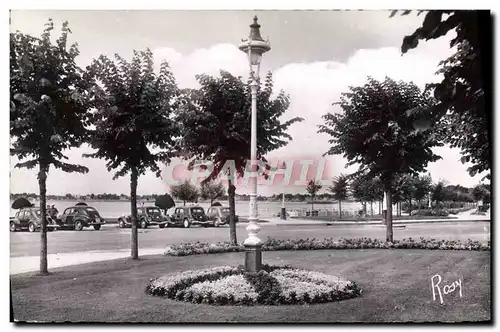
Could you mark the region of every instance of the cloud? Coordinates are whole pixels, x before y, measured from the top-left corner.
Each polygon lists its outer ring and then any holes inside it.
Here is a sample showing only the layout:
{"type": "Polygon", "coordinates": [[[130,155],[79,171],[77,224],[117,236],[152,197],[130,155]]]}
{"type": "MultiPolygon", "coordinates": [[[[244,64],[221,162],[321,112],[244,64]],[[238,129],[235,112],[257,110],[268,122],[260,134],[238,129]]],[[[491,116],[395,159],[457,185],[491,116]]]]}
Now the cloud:
{"type": "Polygon", "coordinates": [[[228,71],[237,76],[245,76],[248,72],[248,63],[244,54],[233,44],[223,43],[225,44],[217,44],[207,48],[198,49],[191,53],[184,56],[171,48],[158,48],[153,51],[156,65],[159,66],[163,60],[167,61],[172,69],[180,88],[194,88],[199,86],[194,76],[203,73],[210,75],[218,75],[221,70],[228,71]]]}
{"type": "MultiPolygon", "coordinates": [[[[328,61],[305,63],[290,63],[273,70],[276,90],[283,89],[290,95],[291,103],[289,112],[285,115],[285,119],[298,116],[305,118],[304,122],[292,125],[289,132],[293,138],[292,142],[287,146],[271,153],[270,157],[287,159],[300,158],[305,155],[319,157],[328,150],[328,137],[317,133],[317,126],[322,123],[321,116],[326,113],[340,111],[332,105],[349,86],[363,84],[368,75],[380,80],[386,76],[407,81],[412,81],[421,87],[430,82],[438,79],[434,74],[437,69],[438,62],[451,53],[445,40],[438,41],[428,42],[402,56],[398,48],[362,49],[357,51],[345,62],[328,61]]],[[[182,54],[171,48],[166,47],[154,49],[155,62],[158,67],[163,59],[168,61],[180,87],[198,87],[194,75],[204,73],[217,76],[221,69],[245,77],[248,73],[248,65],[245,55],[233,44],[217,44],[207,48],[198,49],[188,54],[182,54]]],[[[101,192],[114,193],[129,193],[129,181],[127,177],[114,181],[101,160],[82,159],[81,154],[90,151],[87,146],[67,152],[71,162],[80,163],[89,167],[91,171],[85,175],[68,174],[53,170],[48,179],[48,193],[60,194],[68,192],[79,193],[101,192]]],[[[459,163],[458,150],[442,148],[437,151],[445,159],[429,166],[429,170],[435,181],[442,177],[454,183],[470,186],[478,182],[479,177],[471,179],[465,171],[467,166],[459,163]]],[[[38,192],[36,171],[12,169],[16,159],[11,157],[11,192],[38,192]]],[[[138,191],[143,194],[164,192],[168,190],[167,182],[157,179],[152,173],[140,178],[138,191]]],[[[355,168],[344,169],[346,161],[340,156],[329,156],[328,161],[332,176],[352,172],[355,168]]],[[[268,188],[262,187],[258,190],[264,194],[280,192],[280,188],[268,188]]],[[[295,187],[294,192],[301,191],[295,187]]]]}

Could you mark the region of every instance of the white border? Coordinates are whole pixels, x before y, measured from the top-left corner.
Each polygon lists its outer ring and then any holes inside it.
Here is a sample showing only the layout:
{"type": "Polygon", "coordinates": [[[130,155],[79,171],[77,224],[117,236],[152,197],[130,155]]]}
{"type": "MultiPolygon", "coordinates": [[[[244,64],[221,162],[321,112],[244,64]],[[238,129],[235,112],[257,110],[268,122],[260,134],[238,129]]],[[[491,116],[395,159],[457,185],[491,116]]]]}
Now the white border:
{"type": "MultiPolygon", "coordinates": [[[[238,2],[229,0],[195,1],[191,0],[164,2],[147,0],[135,1],[114,1],[106,3],[102,1],[89,0],[77,3],[63,0],[27,1],[20,0],[1,3],[7,7],[1,12],[2,26],[5,32],[1,34],[2,40],[0,44],[4,47],[8,46],[9,14],[8,9],[140,9],[187,9],[191,10],[202,9],[236,9],[253,10],[257,8],[265,10],[278,9],[356,9],[360,8],[369,9],[412,8],[441,9],[492,9],[498,2],[479,0],[474,1],[466,0],[459,0],[443,2],[432,0],[424,0],[417,2],[385,1],[368,1],[352,0],[340,3],[335,3],[317,0],[300,1],[288,1],[272,2],[268,0],[255,0],[251,2],[238,2]]],[[[8,97],[7,87],[1,90],[4,97],[3,101],[4,109],[0,114],[1,118],[0,123],[6,129],[1,131],[3,134],[1,139],[2,149],[1,173],[4,178],[4,183],[1,200],[6,208],[4,211],[8,211],[9,193],[5,184],[9,183],[8,172],[9,166],[7,129],[8,125],[8,113],[6,109],[8,97]]],[[[4,272],[4,277],[1,297],[4,305],[1,311],[2,315],[1,321],[5,324],[9,319],[8,315],[10,311],[9,302],[8,274],[4,272]]],[[[5,272],[9,269],[9,233],[5,224],[2,233],[2,263],[5,272]]],[[[4,65],[0,67],[2,71],[3,82],[8,85],[8,50],[3,49],[2,56],[4,65]]],[[[104,330],[103,328],[90,325],[84,329],[96,331],[104,330]]],[[[335,326],[335,330],[352,330],[350,326],[343,327],[335,326]]],[[[278,326],[271,326],[261,329],[274,330],[278,326]]],[[[11,323],[7,326],[8,330],[15,328],[11,323]]],[[[494,146],[500,146],[497,140],[497,135],[494,146]]],[[[169,326],[168,328],[176,330],[178,328],[169,326]]],[[[321,327],[331,329],[330,325],[321,327]]],[[[498,208],[496,202],[494,208],[498,208]]]]}

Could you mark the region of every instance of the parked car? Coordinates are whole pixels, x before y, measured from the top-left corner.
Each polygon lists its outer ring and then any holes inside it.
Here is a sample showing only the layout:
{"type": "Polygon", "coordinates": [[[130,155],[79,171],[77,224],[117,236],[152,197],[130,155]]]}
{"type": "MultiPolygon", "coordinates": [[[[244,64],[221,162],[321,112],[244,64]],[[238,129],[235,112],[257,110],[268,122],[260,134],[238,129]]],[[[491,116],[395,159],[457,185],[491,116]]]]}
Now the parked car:
{"type": "Polygon", "coordinates": [[[186,206],[175,208],[174,212],[170,219],[170,224],[177,226],[183,226],[184,228],[188,228],[192,225],[199,225],[204,226],[213,225],[213,221],[208,219],[203,208],[198,206],[186,206]]]}
{"type": "MultiPolygon", "coordinates": [[[[208,207],[207,214],[208,219],[212,221],[214,227],[218,227],[222,225],[229,224],[230,210],[228,207],[218,206],[213,206],[209,208],[208,207]]],[[[235,218],[235,222],[238,222],[239,220],[238,216],[236,214],[235,218]]]]}
{"type": "Polygon", "coordinates": [[[84,228],[91,227],[91,226],[96,230],[100,230],[102,225],[106,223],[105,222],[96,209],[85,204],[80,204],[70,207],[66,208],[62,214],[58,217],[56,221],[58,225],[62,228],[71,229],[80,231],[84,228]]]}
{"type": "MultiPolygon", "coordinates": [[[[150,226],[158,225],[160,229],[161,228],[165,228],[166,225],[168,225],[168,216],[164,216],[164,215],[158,207],[138,207],[137,212],[138,224],[139,228],[146,228],[150,226]]],[[[123,228],[131,227],[131,215],[127,215],[119,217],[118,222],[118,227],[123,228]]]]}
{"type": "MultiPolygon", "coordinates": [[[[31,232],[39,231],[41,228],[41,212],[39,207],[26,207],[21,209],[16,213],[15,217],[10,217],[10,231],[13,232],[20,230],[27,229],[31,232]]],[[[52,231],[56,230],[59,226],[51,217],[47,216],[47,230],[52,231]]]]}

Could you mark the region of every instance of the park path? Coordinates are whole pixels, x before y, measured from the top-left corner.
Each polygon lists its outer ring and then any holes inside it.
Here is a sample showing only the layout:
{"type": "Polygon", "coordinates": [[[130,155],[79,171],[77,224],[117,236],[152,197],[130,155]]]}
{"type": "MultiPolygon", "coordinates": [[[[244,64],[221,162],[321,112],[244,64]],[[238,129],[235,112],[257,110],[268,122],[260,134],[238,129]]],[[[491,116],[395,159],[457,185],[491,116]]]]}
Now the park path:
{"type": "MultiPolygon", "coordinates": [[[[48,267],[49,271],[52,269],[67,266],[111,260],[130,257],[130,249],[124,249],[122,250],[109,250],[62,253],[48,255],[48,267]]],[[[39,256],[26,256],[22,257],[10,257],[10,275],[38,271],[39,269],[40,260],[39,256]]],[[[150,255],[154,255],[163,254],[166,249],[164,248],[139,248],[139,256],[150,255]]]]}

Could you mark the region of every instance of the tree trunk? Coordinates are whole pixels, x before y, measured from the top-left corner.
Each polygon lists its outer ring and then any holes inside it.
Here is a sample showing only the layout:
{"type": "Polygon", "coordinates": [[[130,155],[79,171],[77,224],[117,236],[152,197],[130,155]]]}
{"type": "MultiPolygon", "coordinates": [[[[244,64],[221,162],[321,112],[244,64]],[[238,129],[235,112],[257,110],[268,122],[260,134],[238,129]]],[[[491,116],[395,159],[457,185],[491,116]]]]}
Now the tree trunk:
{"type": "Polygon", "coordinates": [[[311,217],[313,217],[314,205],[314,197],[316,197],[312,195],[311,198],[312,196],[311,205],[311,217]]]}
{"type": "Polygon", "coordinates": [[[373,202],[370,202],[371,213],[371,217],[373,217],[374,213],[373,215],[373,202]]]}
{"type": "Polygon", "coordinates": [[[236,245],[237,243],[237,236],[236,232],[235,215],[236,215],[235,210],[235,186],[233,185],[231,180],[229,180],[228,183],[229,184],[228,191],[228,195],[230,214],[229,222],[230,234],[230,240],[231,244],[236,245]]]}
{"type": "Polygon", "coordinates": [[[46,186],[47,172],[48,170],[46,166],[40,164],[40,167],[38,177],[40,196],[41,225],[40,234],[40,275],[47,275],[48,273],[47,245],[47,220],[46,197],[46,186]]]}
{"type": "Polygon", "coordinates": [[[339,220],[341,220],[342,216],[341,201],[340,199],[339,201],[339,220]]]}
{"type": "Polygon", "coordinates": [[[184,207],[186,205],[186,201],[184,199],[183,204],[184,207]]]}
{"type": "Polygon", "coordinates": [[[393,221],[392,214],[392,209],[393,211],[392,202],[392,191],[393,190],[390,189],[386,190],[387,203],[386,208],[387,208],[386,229],[386,241],[389,242],[393,242],[393,236],[392,219],[393,221]]]}
{"type": "Polygon", "coordinates": [[[131,179],[131,259],[139,259],[138,252],[138,245],[137,212],[137,186],[138,176],[137,169],[132,168],[131,179]]]}
{"type": "Polygon", "coordinates": [[[412,201],[410,198],[409,203],[409,216],[411,216],[412,208],[412,201]]]}

